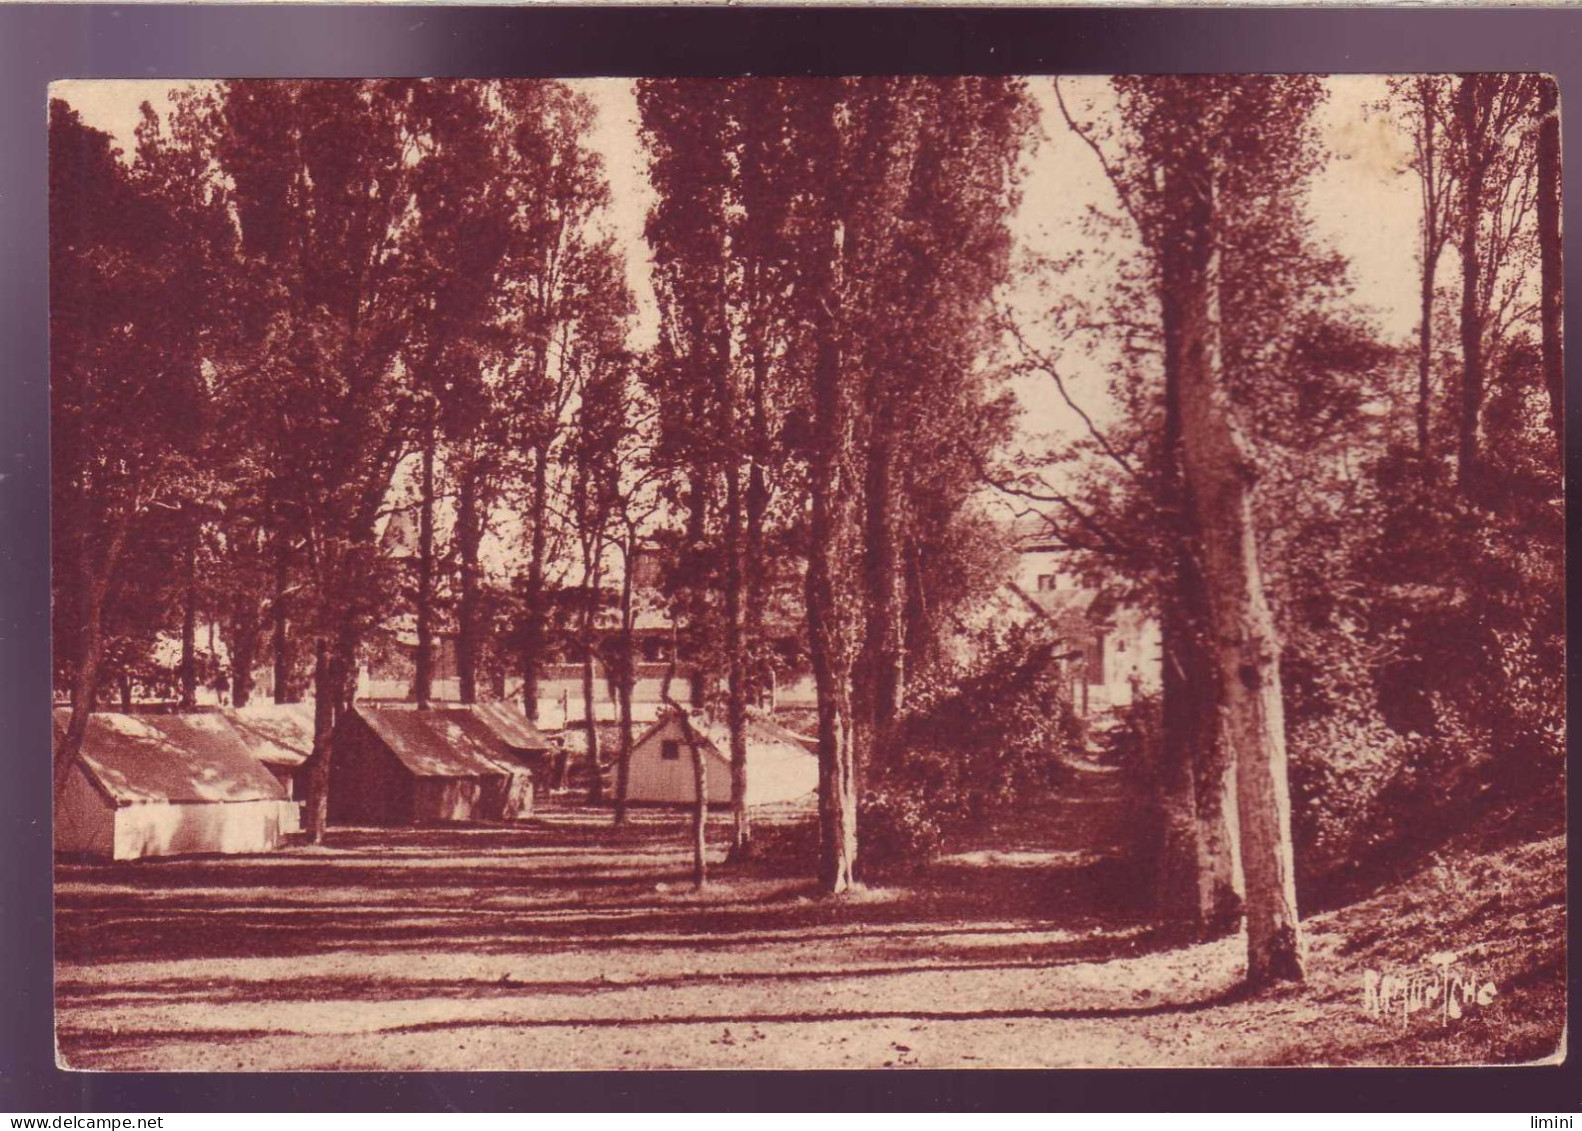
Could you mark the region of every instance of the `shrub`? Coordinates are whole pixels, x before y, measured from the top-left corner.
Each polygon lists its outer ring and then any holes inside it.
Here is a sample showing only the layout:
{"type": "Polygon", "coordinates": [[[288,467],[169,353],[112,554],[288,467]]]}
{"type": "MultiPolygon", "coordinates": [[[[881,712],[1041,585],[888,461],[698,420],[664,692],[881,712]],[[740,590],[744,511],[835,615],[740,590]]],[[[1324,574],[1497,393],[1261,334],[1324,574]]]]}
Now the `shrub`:
{"type": "MultiPolygon", "coordinates": [[[[945,824],[930,803],[917,793],[888,787],[866,790],[859,800],[859,848],[856,874],[861,882],[903,875],[923,866],[943,845],[945,824]]],[[[814,818],[755,827],[753,857],[787,871],[796,870],[811,874],[819,849],[819,822],[814,818]]]]}
{"type": "Polygon", "coordinates": [[[970,670],[954,672],[924,690],[905,719],[893,748],[884,752],[872,777],[862,825],[864,845],[860,858],[871,850],[879,867],[891,851],[897,860],[915,860],[943,845],[954,829],[990,818],[999,811],[1045,792],[1057,783],[1066,757],[1081,750],[1086,736],[1068,698],[1059,656],[1063,646],[1037,626],[1022,626],[988,643],[981,660],[970,670]]]}
{"type": "Polygon", "coordinates": [[[1437,734],[1397,733],[1377,716],[1359,712],[1307,719],[1290,730],[1290,770],[1294,808],[1293,822],[1299,895],[1308,907],[1327,904],[1355,894],[1403,867],[1457,823],[1482,795],[1481,770],[1486,757],[1476,737],[1459,726],[1454,713],[1436,701],[1437,734]]]}
{"type": "Polygon", "coordinates": [[[858,872],[862,878],[904,873],[923,865],[944,843],[945,826],[936,809],[921,793],[896,788],[866,791],[859,803],[860,843],[858,857],[858,872]]]}

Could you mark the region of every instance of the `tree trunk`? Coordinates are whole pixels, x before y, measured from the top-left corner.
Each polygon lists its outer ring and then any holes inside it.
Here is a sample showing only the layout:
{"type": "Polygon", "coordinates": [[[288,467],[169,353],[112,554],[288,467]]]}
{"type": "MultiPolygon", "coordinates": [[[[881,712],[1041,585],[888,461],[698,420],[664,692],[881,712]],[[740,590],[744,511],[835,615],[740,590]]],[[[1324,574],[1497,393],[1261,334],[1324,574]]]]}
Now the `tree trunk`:
{"type": "Polygon", "coordinates": [[[625,823],[629,788],[631,754],[634,743],[633,698],[635,677],[634,606],[633,570],[636,538],[629,527],[624,545],[619,637],[617,647],[619,714],[619,736],[614,823],[618,826],[625,823]]]}
{"type": "Polygon", "coordinates": [[[1236,863],[1237,846],[1229,820],[1229,805],[1233,797],[1228,766],[1217,739],[1219,689],[1212,658],[1203,637],[1206,627],[1193,628],[1191,619],[1180,610],[1166,610],[1162,625],[1163,642],[1161,764],[1156,775],[1162,837],[1157,862],[1158,906],[1163,916],[1202,941],[1236,930],[1242,910],[1236,863]]]}
{"type": "Polygon", "coordinates": [[[725,474],[725,566],[724,589],[726,689],[726,718],[730,743],[732,838],[728,859],[740,860],[751,852],[751,824],[747,804],[748,772],[747,754],[746,671],[743,601],[743,508],[740,461],[737,454],[737,418],[735,385],[731,371],[728,309],[721,312],[724,324],[718,380],[720,396],[720,438],[725,474]]]}
{"type": "Polygon", "coordinates": [[[542,661],[545,612],[544,607],[544,573],[546,561],[548,508],[548,444],[540,444],[535,450],[531,503],[532,530],[529,569],[526,588],[521,657],[524,710],[529,720],[537,725],[539,717],[539,667],[542,661]]]}
{"type": "Polygon", "coordinates": [[[1564,285],[1561,234],[1561,211],[1560,152],[1557,85],[1551,77],[1539,77],[1537,159],[1538,192],[1537,211],[1541,269],[1540,315],[1542,334],[1542,356],[1553,430],[1559,444],[1564,447],[1563,295],[1564,285]]]}
{"type": "Polygon", "coordinates": [[[710,473],[708,467],[698,461],[690,470],[686,524],[687,583],[690,588],[687,659],[691,670],[691,708],[700,710],[706,707],[714,687],[714,671],[706,638],[709,615],[706,585],[704,581],[710,495],[710,473]]]}
{"type": "Polygon", "coordinates": [[[1422,150],[1423,167],[1418,171],[1423,191],[1424,209],[1422,225],[1418,367],[1418,388],[1416,408],[1416,427],[1419,458],[1426,464],[1430,451],[1430,406],[1435,280],[1440,253],[1443,244],[1441,202],[1437,186],[1438,166],[1437,140],[1440,131],[1434,112],[1435,104],[1433,78],[1419,79],[1423,133],[1422,150]]]}
{"type": "Polygon", "coordinates": [[[315,728],[313,749],[307,767],[307,796],[304,806],[306,830],[312,843],[321,844],[328,825],[330,785],[330,765],[333,752],[332,736],[336,728],[351,709],[356,690],[358,628],[349,615],[345,615],[329,634],[321,632],[315,642],[315,728]]]}
{"type": "Polygon", "coordinates": [[[131,519],[119,513],[112,522],[104,551],[97,566],[85,532],[79,532],[78,572],[79,644],[76,669],[71,691],[72,708],[65,735],[54,751],[53,786],[57,796],[64,787],[80,754],[90,716],[95,710],[103,658],[103,605],[123,547],[131,519]]]}
{"type": "Polygon", "coordinates": [[[872,390],[870,406],[874,422],[867,455],[865,568],[867,624],[859,687],[857,728],[860,760],[885,759],[892,753],[889,749],[905,686],[904,612],[906,593],[899,544],[899,500],[895,485],[894,421],[881,388],[872,390]]]}
{"type": "MultiPolygon", "coordinates": [[[[764,604],[768,565],[765,550],[765,523],[770,497],[766,466],[771,444],[768,414],[767,393],[770,367],[761,329],[755,336],[752,354],[753,380],[751,399],[750,437],[745,505],[745,552],[743,597],[746,618],[745,631],[749,649],[760,650],[764,639],[764,604]]],[[[754,683],[763,678],[762,672],[754,672],[754,683]]],[[[770,668],[768,678],[772,684],[773,674],[770,668]]]]}
{"type": "Polygon", "coordinates": [[[684,713],[681,718],[681,725],[689,747],[694,778],[695,794],[692,829],[693,859],[693,878],[695,888],[701,892],[707,885],[707,856],[708,771],[706,758],[694,733],[689,719],[684,713]]]}
{"type": "Polygon", "coordinates": [[[1175,560],[1169,590],[1162,601],[1161,763],[1157,777],[1162,831],[1158,864],[1159,906],[1165,916],[1199,939],[1209,939],[1236,929],[1241,911],[1241,885],[1236,865],[1238,849],[1229,818],[1232,790],[1230,772],[1219,736],[1219,692],[1211,643],[1209,598],[1197,560],[1200,551],[1194,539],[1183,469],[1181,394],[1185,325],[1182,298],[1191,268],[1180,239],[1168,239],[1161,250],[1161,308],[1164,349],[1165,398],[1162,490],[1165,509],[1176,524],[1175,560]]]}
{"type": "Polygon", "coordinates": [[[1482,126],[1479,111],[1485,76],[1467,74],[1460,79],[1455,102],[1463,148],[1462,228],[1460,250],[1462,277],[1460,332],[1463,359],[1458,454],[1458,481],[1464,495],[1475,493],[1478,477],[1480,421],[1484,387],[1480,285],[1479,223],[1483,209],[1482,193],[1485,169],[1484,144],[1479,136],[1482,126]]]}
{"type": "Polygon", "coordinates": [[[589,782],[587,796],[588,803],[595,804],[602,801],[604,792],[597,720],[595,668],[595,624],[600,574],[597,564],[599,549],[596,543],[591,551],[594,559],[590,562],[585,554],[585,585],[587,596],[582,619],[582,682],[589,782]]]}
{"type": "Polygon", "coordinates": [[[431,405],[422,454],[419,511],[419,538],[415,605],[417,638],[413,692],[418,710],[429,710],[432,693],[434,617],[434,510],[436,429],[433,409],[431,405]]]}
{"type": "Polygon", "coordinates": [[[231,705],[241,709],[249,704],[254,686],[253,672],[260,630],[259,613],[255,599],[249,594],[238,593],[233,599],[232,627],[230,643],[231,705]]]}
{"type": "Polygon", "coordinates": [[[178,709],[185,712],[195,711],[197,705],[197,688],[196,633],[198,594],[197,567],[198,550],[201,533],[201,523],[194,519],[186,547],[184,571],[185,579],[179,685],[180,692],[178,709]]]}
{"type": "MultiPolygon", "coordinates": [[[[1196,926],[1199,939],[1208,940],[1235,932],[1243,919],[1245,883],[1241,860],[1235,767],[1215,725],[1212,737],[1197,748],[1201,756],[1195,767],[1194,800],[1197,822],[1198,873],[1196,926]]],[[[1202,682],[1214,682],[1212,665],[1206,671],[1202,682]]]]}
{"type": "Polygon", "coordinates": [[[459,556],[459,590],[457,606],[457,668],[460,701],[466,705],[477,701],[477,673],[481,628],[479,620],[481,566],[479,560],[482,526],[475,470],[470,465],[460,468],[457,507],[457,537],[459,556]]]}
{"type": "Polygon", "coordinates": [[[1252,500],[1253,459],[1234,422],[1221,359],[1218,260],[1213,172],[1202,167],[1175,187],[1186,203],[1182,217],[1183,270],[1177,295],[1182,315],[1180,398],[1183,465],[1211,612],[1216,666],[1219,672],[1222,736],[1235,772],[1248,939],[1247,983],[1255,987],[1304,977],[1303,945],[1296,904],[1278,639],[1263,589],[1252,500]]]}
{"type": "Polygon", "coordinates": [[[1426,461],[1430,451],[1430,416],[1433,306],[1435,265],[1431,261],[1424,264],[1421,283],[1418,364],[1418,386],[1415,419],[1418,455],[1421,460],[1426,461]]]}
{"type": "MultiPolygon", "coordinates": [[[[829,220],[821,251],[814,312],[816,355],[813,373],[812,451],[810,457],[811,517],[806,592],[810,647],[818,703],[820,848],[818,880],[825,893],[840,894],[854,887],[857,852],[857,765],[852,723],[851,643],[858,602],[850,572],[858,553],[856,521],[860,487],[856,471],[856,405],[843,370],[838,314],[841,290],[840,275],[845,233],[839,221],[829,220]]],[[[830,100],[829,146],[838,147],[837,102],[830,100]]]]}
{"type": "Polygon", "coordinates": [[[707,836],[708,774],[706,760],[688,714],[672,697],[671,687],[677,668],[676,652],[673,646],[672,656],[661,686],[661,701],[675,716],[681,728],[683,739],[689,747],[695,788],[691,837],[693,852],[693,878],[696,889],[701,891],[707,886],[707,836]]]}
{"type": "Polygon", "coordinates": [[[814,664],[818,706],[820,849],[818,880],[823,890],[830,894],[842,894],[854,885],[857,848],[857,826],[855,744],[852,732],[849,680],[843,680],[835,667],[816,654],[814,664]]]}
{"type": "Polygon", "coordinates": [[[296,703],[297,698],[293,685],[293,659],[290,645],[288,588],[290,564],[290,538],[283,529],[276,529],[275,536],[274,584],[271,605],[272,631],[273,699],[276,704],[296,703]]]}
{"type": "Polygon", "coordinates": [[[328,822],[329,765],[331,750],[330,738],[335,722],[335,707],[329,642],[321,637],[315,640],[314,685],[314,735],[312,751],[306,765],[305,799],[303,808],[304,827],[311,844],[322,844],[328,822]]]}
{"type": "Polygon", "coordinates": [[[1155,865],[1157,909],[1166,922],[1184,929],[1193,937],[1201,937],[1205,920],[1199,896],[1202,885],[1202,840],[1197,818],[1196,765],[1198,747],[1203,738],[1204,716],[1213,710],[1213,699],[1206,703],[1196,698],[1202,691],[1200,673],[1194,669],[1185,617],[1167,606],[1161,621],[1162,653],[1160,763],[1154,776],[1159,830],[1155,865]]]}

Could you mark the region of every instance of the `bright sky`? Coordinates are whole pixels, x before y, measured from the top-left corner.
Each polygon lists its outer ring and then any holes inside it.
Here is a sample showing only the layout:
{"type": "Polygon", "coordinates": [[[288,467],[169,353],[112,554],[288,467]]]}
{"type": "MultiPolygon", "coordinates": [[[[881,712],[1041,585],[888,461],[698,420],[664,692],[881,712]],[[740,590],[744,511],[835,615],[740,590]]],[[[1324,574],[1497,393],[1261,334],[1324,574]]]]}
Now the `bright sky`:
{"type": "MultiPolygon", "coordinates": [[[[1387,117],[1368,112],[1386,94],[1383,76],[1336,76],[1326,80],[1331,96],[1319,113],[1320,130],[1333,158],[1311,188],[1311,213],[1320,236],[1349,260],[1357,301],[1370,311],[1387,340],[1405,341],[1416,322],[1417,195],[1413,177],[1404,171],[1410,143],[1387,117]]],[[[1066,126],[1055,103],[1051,78],[1037,77],[1030,82],[1041,113],[1042,140],[1028,159],[1021,208],[1012,225],[1022,252],[1057,258],[1095,245],[1083,226],[1090,206],[1114,214],[1119,208],[1095,156],[1066,126]]],[[[628,278],[639,302],[638,346],[653,341],[656,318],[642,221],[652,200],[639,141],[634,87],[629,79],[571,80],[594,100],[600,114],[591,143],[605,157],[614,202],[606,221],[628,253],[628,278]]],[[[107,131],[130,150],[142,100],[163,111],[168,106],[167,81],[92,81],[57,82],[51,92],[72,104],[89,124],[107,131]]],[[[1046,379],[1019,383],[1017,392],[1025,410],[1024,430],[1030,437],[1060,433],[1078,424],[1046,379]]],[[[1037,315],[1062,293],[1092,294],[1097,268],[1059,279],[1021,280],[1007,299],[1036,329],[1037,315]]],[[[1107,376],[1101,360],[1065,351],[1059,359],[1071,393],[1093,416],[1104,418],[1107,376]]],[[[1107,86],[1103,77],[1061,78],[1067,104],[1080,121],[1103,110],[1107,86]]]]}
{"type": "MultiPolygon", "coordinates": [[[[1309,210],[1318,238],[1348,259],[1355,300],[1389,342],[1405,341],[1414,331],[1418,315],[1417,251],[1419,207],[1415,177],[1406,171],[1411,142],[1388,116],[1369,112],[1387,94],[1384,76],[1337,76],[1326,79],[1329,97],[1317,113],[1320,134],[1332,157],[1311,187],[1309,210]]],[[[1054,80],[1040,77],[1030,81],[1040,108],[1043,137],[1027,168],[1023,206],[1014,226],[1022,250],[1056,259],[1078,251],[1101,252],[1084,226],[1090,206],[1115,216],[1122,210],[1094,152],[1066,126],[1054,95],[1054,80]]],[[[1017,384],[1027,436],[1058,435],[1082,425],[1046,378],[1032,377],[1017,384]]],[[[1009,297],[1036,340],[1038,315],[1063,293],[1089,298],[1097,293],[1102,267],[1044,280],[1043,289],[1025,282],[1009,297]]],[[[1073,398],[1101,423],[1105,417],[1108,376],[1103,359],[1056,348],[1062,375],[1073,398]]],[[[1100,120],[1109,103],[1107,79],[1100,77],[1059,78],[1066,105],[1080,124],[1100,120]]]]}

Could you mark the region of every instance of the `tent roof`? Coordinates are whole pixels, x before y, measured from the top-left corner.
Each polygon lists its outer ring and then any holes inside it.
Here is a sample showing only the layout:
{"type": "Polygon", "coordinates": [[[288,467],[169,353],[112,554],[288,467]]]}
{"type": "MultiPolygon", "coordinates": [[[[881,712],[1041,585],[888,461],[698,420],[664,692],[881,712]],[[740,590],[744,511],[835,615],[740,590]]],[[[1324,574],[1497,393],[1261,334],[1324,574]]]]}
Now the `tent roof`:
{"type": "Polygon", "coordinates": [[[510,747],[522,750],[549,750],[552,744],[528,719],[525,713],[512,703],[502,700],[473,704],[468,708],[497,738],[510,747]]]}
{"type": "Polygon", "coordinates": [[[311,755],[314,736],[314,705],[310,703],[293,704],[261,704],[226,709],[222,712],[254,757],[267,764],[288,767],[300,766],[311,755]]]}
{"type": "Polygon", "coordinates": [[[354,711],[414,775],[422,777],[462,777],[501,776],[510,771],[495,759],[507,753],[501,740],[467,708],[457,708],[422,711],[401,708],[375,709],[360,707],[354,711]]]}
{"type": "MultiPolygon", "coordinates": [[[[225,718],[217,714],[141,715],[94,713],[90,718],[79,760],[92,781],[117,805],[145,802],[231,802],[285,799],[281,786],[253,755],[225,718]]],[[[58,742],[64,734],[70,711],[60,710],[54,714],[58,742]]]]}

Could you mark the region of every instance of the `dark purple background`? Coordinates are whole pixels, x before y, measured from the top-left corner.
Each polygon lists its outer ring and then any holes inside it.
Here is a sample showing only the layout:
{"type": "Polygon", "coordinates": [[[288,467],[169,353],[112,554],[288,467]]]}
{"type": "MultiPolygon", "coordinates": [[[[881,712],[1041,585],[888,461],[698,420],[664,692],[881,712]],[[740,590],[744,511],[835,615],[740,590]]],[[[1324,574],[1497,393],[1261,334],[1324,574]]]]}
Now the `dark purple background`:
{"type": "MultiPolygon", "coordinates": [[[[543,10],[342,7],[0,6],[0,744],[0,1110],[14,1112],[236,1110],[866,1109],[1041,1110],[1496,1110],[1550,1114],[1582,1108],[1578,1073],[1567,1069],[1205,1071],[1016,1073],[607,1074],[596,1080],[569,1075],[165,1075],[61,1073],[53,1065],[50,936],[47,377],[45,129],[46,84],[55,78],[192,78],[316,76],[555,76],[753,73],[984,73],[1545,71],[1559,77],[1563,102],[1582,91],[1582,10],[1093,11],[569,9],[543,10]]],[[[1567,397],[1569,483],[1579,471],[1575,434],[1582,397],[1567,397]]],[[[1582,167],[1582,128],[1563,128],[1566,169],[1582,167]]],[[[1578,293],[1582,255],[1568,265],[1568,290],[1578,293]]],[[[1582,231],[1575,195],[1564,216],[1570,231],[1582,231]]],[[[1567,338],[1577,343],[1578,304],[1567,316],[1567,338]]],[[[1568,542],[1575,553],[1582,524],[1572,524],[1568,542]]]]}

